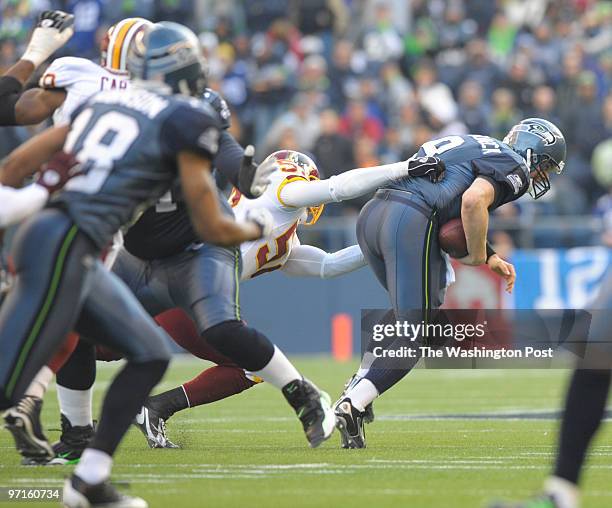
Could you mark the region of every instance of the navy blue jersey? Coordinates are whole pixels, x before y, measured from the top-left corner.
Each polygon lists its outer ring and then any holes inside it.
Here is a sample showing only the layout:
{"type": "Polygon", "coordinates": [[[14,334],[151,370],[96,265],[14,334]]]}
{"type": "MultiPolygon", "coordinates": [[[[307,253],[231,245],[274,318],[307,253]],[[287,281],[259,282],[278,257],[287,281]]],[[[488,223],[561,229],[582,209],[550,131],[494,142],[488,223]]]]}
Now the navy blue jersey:
{"type": "Polygon", "coordinates": [[[148,207],[168,191],[178,178],[176,154],[181,151],[191,151],[212,160],[218,149],[220,126],[210,106],[197,100],[179,96],[164,95],[132,86],[131,90],[102,92],[93,96],[89,101],[74,112],[64,150],[73,153],[82,164],[84,174],[71,179],[60,194],[52,200],[51,206],[59,206],[65,209],[79,227],[101,248],[107,245],[116,231],[136,218],[140,211],[148,207]]]}
{"type": "Polygon", "coordinates": [[[443,160],[446,166],[446,175],[440,183],[433,183],[425,178],[406,178],[391,184],[387,187],[407,191],[420,196],[431,207],[436,209],[441,223],[460,216],[462,195],[478,177],[486,178],[495,188],[495,197],[490,209],[494,209],[504,204],[517,199],[525,193],[529,186],[529,171],[523,158],[502,142],[488,136],[472,135],[453,135],[426,142],[415,156],[435,156],[443,160]]]}
{"type": "MultiPolygon", "coordinates": [[[[154,205],[147,209],[124,235],[125,247],[132,255],[145,260],[159,259],[177,254],[184,251],[187,247],[200,241],[192,226],[187,207],[183,200],[180,186],[175,186],[154,205]]],[[[216,170],[229,179],[234,185],[238,187],[238,176],[244,152],[242,148],[228,131],[223,130],[220,135],[218,151],[213,161],[216,170]]],[[[204,102],[209,103],[216,112],[219,123],[223,129],[229,128],[230,122],[230,113],[224,100],[215,92],[207,88],[203,97],[204,102]]],[[[233,216],[231,208],[224,197],[219,195],[222,210],[225,214],[233,216]]]]}

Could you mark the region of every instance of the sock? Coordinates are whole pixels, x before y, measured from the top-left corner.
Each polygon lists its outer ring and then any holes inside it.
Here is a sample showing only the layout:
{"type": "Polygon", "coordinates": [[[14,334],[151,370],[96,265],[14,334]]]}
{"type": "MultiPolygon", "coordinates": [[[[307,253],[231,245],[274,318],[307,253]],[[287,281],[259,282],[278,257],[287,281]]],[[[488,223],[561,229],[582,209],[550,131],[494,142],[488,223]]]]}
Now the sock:
{"type": "Polygon", "coordinates": [[[562,421],[559,442],[559,448],[554,473],[556,477],[564,479],[576,485],[578,484],[579,477],[589,445],[600,424],[604,414],[611,378],[611,371],[585,370],[575,370],[571,382],[567,395],[564,415],[562,421]]]}
{"type": "Polygon", "coordinates": [[[577,485],[569,481],[555,476],[552,476],[547,479],[544,485],[545,494],[552,495],[557,503],[559,508],[578,508],[579,492],[577,485]]]}
{"type": "Polygon", "coordinates": [[[348,390],[346,397],[350,399],[354,407],[360,411],[364,411],[366,406],[375,400],[379,394],[374,384],[367,379],[361,379],[357,384],[348,390]]]}
{"type": "Polygon", "coordinates": [[[154,396],[150,396],[147,400],[146,405],[156,410],[164,420],[168,419],[175,413],[185,409],[191,407],[188,397],[183,385],[154,396]]]}
{"type": "Polygon", "coordinates": [[[281,389],[292,381],[303,378],[278,347],[274,346],[274,352],[271,358],[264,368],[253,373],[274,386],[279,389],[281,389]]]}
{"type": "Polygon", "coordinates": [[[73,390],[57,384],[57,391],[60,408],[61,413],[65,415],[73,426],[84,426],[93,425],[92,414],[92,389],[82,390],[73,390]]]}
{"type": "Polygon", "coordinates": [[[214,366],[206,370],[190,381],[182,385],[190,407],[211,403],[231,396],[239,393],[257,384],[249,379],[242,368],[235,366],[214,366]]]}
{"type": "Polygon", "coordinates": [[[113,462],[112,457],[103,451],[87,447],[84,451],[73,473],[78,476],[87,483],[93,485],[100,483],[109,479],[113,462]]]}
{"type": "Polygon", "coordinates": [[[52,379],[54,374],[52,370],[48,366],[43,366],[33,380],[26,391],[24,396],[29,396],[38,398],[42,399],[43,398],[52,379]]]}

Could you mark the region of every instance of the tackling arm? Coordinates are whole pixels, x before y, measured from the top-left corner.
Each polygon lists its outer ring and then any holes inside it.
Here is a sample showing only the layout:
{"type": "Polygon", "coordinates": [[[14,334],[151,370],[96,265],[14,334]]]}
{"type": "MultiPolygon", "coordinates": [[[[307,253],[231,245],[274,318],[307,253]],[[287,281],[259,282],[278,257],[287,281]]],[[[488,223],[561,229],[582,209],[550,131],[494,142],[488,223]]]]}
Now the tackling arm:
{"type": "Polygon", "coordinates": [[[221,212],[214,181],[210,173],[211,167],[210,160],[191,152],[182,151],[178,154],[177,158],[184,197],[189,208],[194,228],[202,240],[208,242],[223,246],[234,246],[246,241],[255,240],[261,237],[264,228],[254,221],[238,223],[221,212]]]}
{"type": "Polygon", "coordinates": [[[285,273],[292,276],[302,276],[319,277],[323,279],[331,278],[351,272],[366,265],[364,257],[358,245],[354,245],[333,253],[328,253],[316,247],[308,245],[298,245],[293,248],[289,257],[282,268],[285,273]]]}
{"type": "Polygon", "coordinates": [[[495,190],[492,184],[483,178],[478,177],[472,184],[463,194],[462,198],[461,213],[461,217],[465,233],[468,251],[468,255],[460,260],[462,263],[472,265],[480,265],[485,263],[487,258],[486,249],[486,239],[488,227],[489,215],[488,208],[493,203],[495,196],[495,190]]]}
{"type": "Polygon", "coordinates": [[[315,206],[331,202],[336,202],[353,199],[376,189],[395,180],[410,176],[410,169],[406,160],[401,162],[368,168],[357,168],[332,177],[328,179],[311,181],[297,180],[281,189],[280,197],[283,204],[295,207],[315,206]]]}

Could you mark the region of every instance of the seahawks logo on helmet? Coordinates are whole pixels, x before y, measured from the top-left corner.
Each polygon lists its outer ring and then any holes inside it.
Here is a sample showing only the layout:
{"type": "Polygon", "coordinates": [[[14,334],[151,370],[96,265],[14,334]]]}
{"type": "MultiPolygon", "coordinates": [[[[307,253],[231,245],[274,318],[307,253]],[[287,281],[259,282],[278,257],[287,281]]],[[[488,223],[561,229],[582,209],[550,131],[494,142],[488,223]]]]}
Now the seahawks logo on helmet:
{"type": "Polygon", "coordinates": [[[546,129],[542,125],[533,123],[528,124],[528,132],[530,132],[541,138],[544,141],[545,145],[551,145],[555,143],[555,135],[550,131],[546,129]]]}

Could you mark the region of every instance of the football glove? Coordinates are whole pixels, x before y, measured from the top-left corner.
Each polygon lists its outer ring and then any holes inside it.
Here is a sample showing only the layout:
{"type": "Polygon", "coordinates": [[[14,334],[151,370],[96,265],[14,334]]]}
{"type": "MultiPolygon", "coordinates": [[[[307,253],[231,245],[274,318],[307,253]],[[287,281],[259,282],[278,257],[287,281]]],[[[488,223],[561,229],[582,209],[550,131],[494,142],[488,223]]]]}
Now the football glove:
{"type": "Polygon", "coordinates": [[[41,169],[36,176],[36,184],[46,188],[50,195],[51,194],[62,188],[69,179],[80,173],[81,166],[73,156],[64,152],[57,152],[41,169]]]}
{"type": "Polygon", "coordinates": [[[426,156],[420,157],[414,156],[407,160],[407,169],[409,177],[426,177],[430,179],[430,181],[435,183],[441,181],[444,177],[446,168],[445,167],[445,163],[440,159],[434,156],[426,156]]]}
{"type": "Polygon", "coordinates": [[[40,16],[29,43],[22,57],[23,60],[29,60],[36,68],[41,64],[68,41],[74,32],[74,16],[58,10],[53,11],[43,11],[40,16]]]}
{"type": "Polygon", "coordinates": [[[263,194],[270,182],[270,176],[277,168],[277,163],[273,160],[267,160],[258,165],[253,161],[254,153],[254,149],[253,145],[248,145],[245,150],[241,167],[238,179],[239,183],[239,189],[246,198],[253,199],[259,197],[263,194]]]}
{"type": "Polygon", "coordinates": [[[274,224],[272,215],[269,210],[263,208],[249,209],[246,214],[246,220],[252,222],[256,223],[261,229],[261,237],[268,237],[272,232],[274,224]]]}

